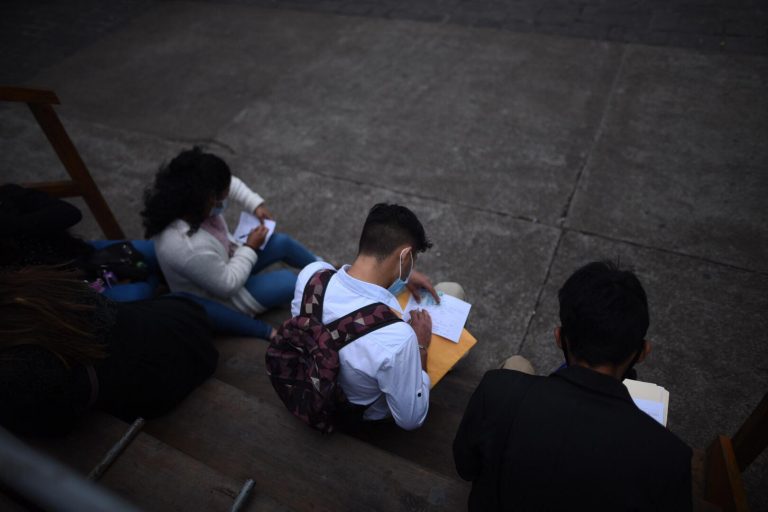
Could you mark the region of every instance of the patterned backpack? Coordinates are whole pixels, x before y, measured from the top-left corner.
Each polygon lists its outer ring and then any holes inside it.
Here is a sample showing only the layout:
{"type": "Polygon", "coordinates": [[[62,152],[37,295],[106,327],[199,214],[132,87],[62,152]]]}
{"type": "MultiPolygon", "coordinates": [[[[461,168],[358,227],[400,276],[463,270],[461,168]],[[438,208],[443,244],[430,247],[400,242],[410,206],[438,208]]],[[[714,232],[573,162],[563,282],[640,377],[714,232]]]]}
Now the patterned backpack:
{"type": "Polygon", "coordinates": [[[364,335],[401,320],[389,307],[382,303],[374,303],[359,309],[326,325],[322,323],[323,300],[328,283],[335,271],[321,269],[310,278],[304,290],[300,314],[284,322],[279,328],[266,353],[266,368],[273,386],[288,409],[301,420],[324,433],[331,433],[334,428],[334,414],[347,400],[337,381],[340,366],[338,352],[349,343],[364,335]]]}

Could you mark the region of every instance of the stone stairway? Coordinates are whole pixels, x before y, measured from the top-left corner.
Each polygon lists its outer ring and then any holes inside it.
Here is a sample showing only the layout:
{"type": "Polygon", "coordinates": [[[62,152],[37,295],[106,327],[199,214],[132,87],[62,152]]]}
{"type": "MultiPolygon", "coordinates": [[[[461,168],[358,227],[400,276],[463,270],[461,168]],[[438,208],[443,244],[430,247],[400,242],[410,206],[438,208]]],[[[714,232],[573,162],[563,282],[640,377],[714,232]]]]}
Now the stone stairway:
{"type": "MultiPolygon", "coordinates": [[[[456,477],[450,448],[464,403],[452,408],[433,403],[427,423],[418,431],[406,432],[393,425],[374,425],[352,436],[337,432],[329,436],[320,435],[291,416],[277,398],[264,372],[265,341],[251,338],[221,338],[216,343],[221,355],[217,374],[190,395],[174,412],[148,423],[101,479],[99,483],[146,511],[227,511],[246,479],[254,479],[255,488],[242,511],[335,511],[465,511],[469,485],[456,477]]],[[[27,439],[30,444],[86,475],[129,427],[111,416],[95,412],[84,419],[79,427],[62,439],[27,439]]]]}

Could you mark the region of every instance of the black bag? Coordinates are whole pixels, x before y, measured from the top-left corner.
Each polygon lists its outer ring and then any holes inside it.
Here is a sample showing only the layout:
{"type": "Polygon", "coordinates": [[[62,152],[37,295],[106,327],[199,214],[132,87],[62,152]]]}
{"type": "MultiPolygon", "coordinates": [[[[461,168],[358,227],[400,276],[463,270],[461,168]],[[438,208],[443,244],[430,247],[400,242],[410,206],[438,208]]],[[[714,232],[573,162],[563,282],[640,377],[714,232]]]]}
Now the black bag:
{"type": "Polygon", "coordinates": [[[86,260],[82,267],[89,279],[104,279],[110,273],[114,275],[110,280],[137,282],[144,281],[149,277],[150,271],[143,254],[136,249],[129,241],[116,243],[94,251],[86,260]]]}

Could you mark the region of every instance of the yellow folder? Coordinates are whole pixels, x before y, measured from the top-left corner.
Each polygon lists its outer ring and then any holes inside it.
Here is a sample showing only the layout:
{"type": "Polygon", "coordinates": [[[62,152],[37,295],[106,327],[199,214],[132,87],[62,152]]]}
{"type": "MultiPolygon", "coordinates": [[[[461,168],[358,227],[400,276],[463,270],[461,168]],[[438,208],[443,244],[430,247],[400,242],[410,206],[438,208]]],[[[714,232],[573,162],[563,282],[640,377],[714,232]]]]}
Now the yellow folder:
{"type": "MultiPolygon", "coordinates": [[[[458,343],[455,343],[441,336],[434,334],[432,335],[427,358],[427,372],[430,377],[432,388],[453,368],[458,361],[462,359],[478,341],[465,329],[463,329],[458,343]]],[[[410,299],[411,293],[407,290],[398,296],[398,301],[403,309],[404,309],[410,299]]]]}

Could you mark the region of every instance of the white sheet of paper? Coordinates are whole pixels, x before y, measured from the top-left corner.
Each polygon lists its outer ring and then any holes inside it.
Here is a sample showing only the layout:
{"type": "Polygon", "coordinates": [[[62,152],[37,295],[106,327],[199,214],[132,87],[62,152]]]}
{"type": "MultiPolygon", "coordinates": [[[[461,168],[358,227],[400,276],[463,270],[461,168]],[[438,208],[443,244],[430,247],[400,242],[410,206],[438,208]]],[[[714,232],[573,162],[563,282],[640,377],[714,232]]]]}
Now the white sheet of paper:
{"type": "Polygon", "coordinates": [[[425,310],[430,314],[432,321],[432,333],[446,338],[455,343],[459,342],[462,330],[466,322],[471,306],[471,304],[451,296],[438,292],[441,300],[440,304],[435,303],[434,299],[430,294],[423,290],[422,293],[422,302],[418,303],[412,295],[404,310],[403,319],[407,321],[410,319],[410,311],[417,309],[421,309],[425,310]]]}
{"type": "Polygon", "coordinates": [[[633,400],[638,407],[666,427],[668,416],[669,392],[664,388],[655,384],[651,383],[628,379],[623,381],[633,400]]]}
{"type": "Polygon", "coordinates": [[[664,409],[664,403],[659,401],[649,400],[646,399],[632,398],[637,407],[657,421],[661,424],[665,426],[664,409]]]}
{"type": "MultiPolygon", "coordinates": [[[[241,212],[239,221],[236,229],[234,233],[234,238],[238,243],[243,244],[252,230],[258,227],[262,224],[259,218],[247,212],[241,212]]],[[[269,219],[265,219],[264,224],[268,229],[268,233],[263,244],[258,248],[263,250],[270,239],[275,230],[276,222],[269,219]]]]}

